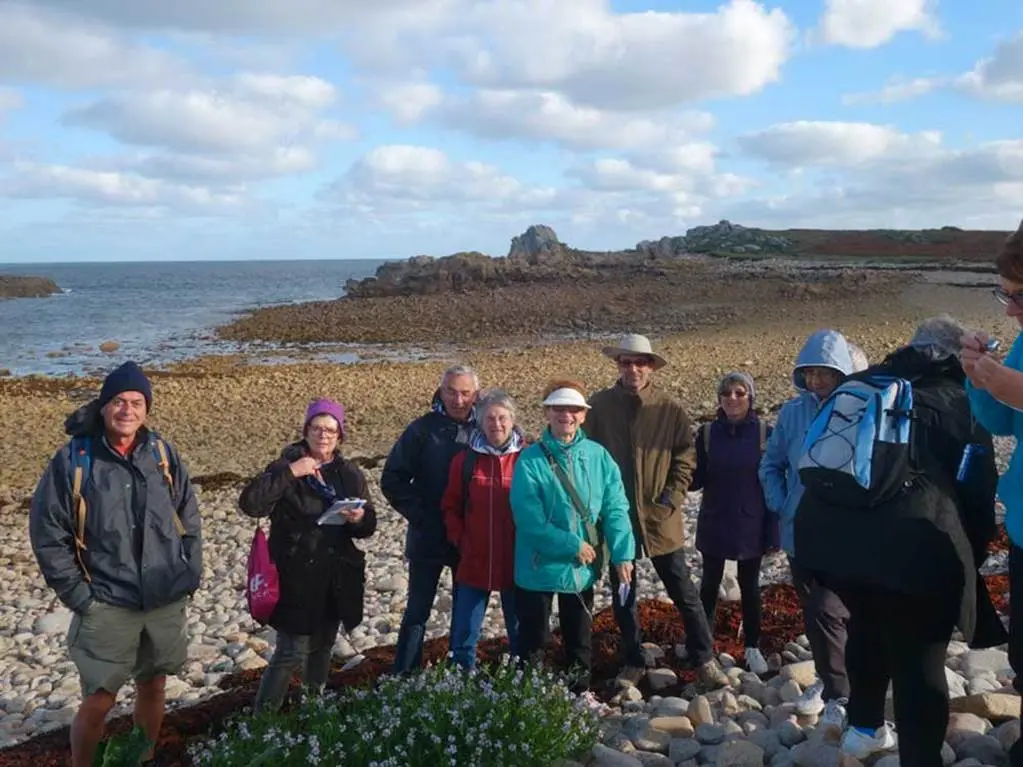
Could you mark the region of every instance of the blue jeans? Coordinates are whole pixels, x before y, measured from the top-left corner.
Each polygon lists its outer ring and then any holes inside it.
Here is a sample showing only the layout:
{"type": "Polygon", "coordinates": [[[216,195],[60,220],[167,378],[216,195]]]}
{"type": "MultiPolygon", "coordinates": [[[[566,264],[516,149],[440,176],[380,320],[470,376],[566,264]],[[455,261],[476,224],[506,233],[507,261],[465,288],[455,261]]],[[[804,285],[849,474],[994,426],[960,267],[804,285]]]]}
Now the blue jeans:
{"type": "Polygon", "coordinates": [[[414,561],[409,561],[409,581],[407,601],[400,628],[395,654],[394,673],[401,674],[420,668],[422,664],[422,652],[426,629],[432,610],[441,573],[447,565],[441,563],[414,561]]]}
{"type": "MultiPolygon", "coordinates": [[[[479,639],[486,608],[491,592],[458,583],[454,591],[451,636],[451,651],[454,662],[463,668],[470,669],[476,665],[476,649],[479,639]]],[[[514,587],[500,591],[503,613],[508,635],[510,655],[517,656],[518,644],[518,621],[515,610],[514,587]]]]}

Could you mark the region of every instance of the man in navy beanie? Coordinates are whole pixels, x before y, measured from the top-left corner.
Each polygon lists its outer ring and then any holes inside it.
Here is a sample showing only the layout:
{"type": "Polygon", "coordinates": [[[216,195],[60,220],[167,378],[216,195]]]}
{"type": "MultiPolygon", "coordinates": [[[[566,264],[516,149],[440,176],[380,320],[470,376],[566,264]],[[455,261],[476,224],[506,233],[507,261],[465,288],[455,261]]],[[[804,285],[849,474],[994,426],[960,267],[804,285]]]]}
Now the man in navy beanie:
{"type": "Polygon", "coordinates": [[[35,491],[30,514],[30,539],[45,581],[73,613],[67,640],[70,655],[79,670],[83,700],[71,727],[72,766],[90,766],[119,689],[132,677],[137,685],[134,719],[154,744],[164,717],[166,675],[177,673],[186,662],[188,641],[186,608],[189,597],[198,588],[203,571],[200,514],[187,471],[175,449],[145,425],[152,405],[152,386],[139,365],[129,360],[105,378],[99,397],[69,416],[64,428],[72,439],[55,454],[35,491]]]}

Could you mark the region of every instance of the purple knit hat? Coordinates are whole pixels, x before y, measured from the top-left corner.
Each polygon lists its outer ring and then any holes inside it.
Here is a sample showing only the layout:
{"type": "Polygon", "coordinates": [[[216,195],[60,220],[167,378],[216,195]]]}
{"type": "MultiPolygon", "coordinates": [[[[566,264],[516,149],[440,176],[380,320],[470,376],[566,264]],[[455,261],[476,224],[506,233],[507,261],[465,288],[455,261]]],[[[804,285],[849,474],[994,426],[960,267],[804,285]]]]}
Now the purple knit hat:
{"type": "Polygon", "coordinates": [[[332,417],[337,421],[342,438],[345,433],[345,412],[342,405],[332,400],[326,398],[322,398],[312,401],[308,406],[304,422],[303,431],[307,428],[310,422],[319,415],[328,415],[332,417]]]}

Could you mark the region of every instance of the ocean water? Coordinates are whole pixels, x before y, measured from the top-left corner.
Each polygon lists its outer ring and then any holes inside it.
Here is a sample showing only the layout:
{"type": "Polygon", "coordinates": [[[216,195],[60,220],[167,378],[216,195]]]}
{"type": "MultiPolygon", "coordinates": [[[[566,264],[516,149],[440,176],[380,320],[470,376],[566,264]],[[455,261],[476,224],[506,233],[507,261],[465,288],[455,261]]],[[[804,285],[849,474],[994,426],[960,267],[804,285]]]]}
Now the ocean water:
{"type": "Polygon", "coordinates": [[[102,371],[128,358],[153,367],[197,355],[238,351],[240,346],[218,340],[212,330],[257,307],[340,298],[346,279],[372,276],[382,260],[337,260],[327,261],[180,262],[0,265],[0,274],[26,274],[52,278],[65,292],[48,298],[0,299],[0,367],[16,375],[40,374],[61,375],[102,371]],[[113,340],[122,344],[113,355],[99,351],[100,343],[113,340]]]}

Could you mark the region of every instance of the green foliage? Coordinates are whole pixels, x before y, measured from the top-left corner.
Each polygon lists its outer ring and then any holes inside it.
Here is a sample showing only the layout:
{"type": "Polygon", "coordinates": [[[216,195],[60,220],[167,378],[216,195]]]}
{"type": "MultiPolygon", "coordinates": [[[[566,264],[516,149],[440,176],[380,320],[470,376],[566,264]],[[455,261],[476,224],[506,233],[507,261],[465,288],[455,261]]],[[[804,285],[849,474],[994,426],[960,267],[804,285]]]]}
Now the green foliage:
{"type": "Polygon", "coordinates": [[[413,676],[383,677],[373,689],[344,689],[320,698],[307,698],[285,714],[239,717],[216,738],[196,745],[189,752],[196,766],[237,767],[252,765],[349,765],[353,767],[439,767],[443,765],[473,765],[477,767],[508,767],[546,765],[587,753],[597,741],[599,719],[586,702],[570,694],[563,679],[541,669],[518,669],[505,662],[492,670],[465,671],[445,665],[433,667],[413,676]]]}
{"type": "Polygon", "coordinates": [[[153,744],[146,735],[141,727],[136,726],[128,733],[122,733],[101,743],[94,758],[93,763],[95,767],[136,767],[141,764],[153,744]]]}

